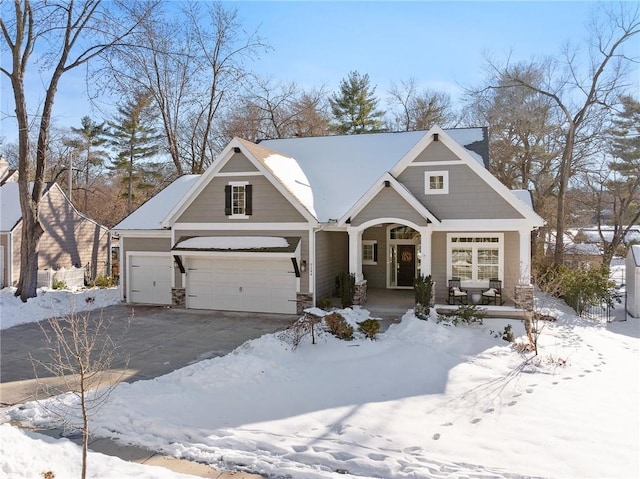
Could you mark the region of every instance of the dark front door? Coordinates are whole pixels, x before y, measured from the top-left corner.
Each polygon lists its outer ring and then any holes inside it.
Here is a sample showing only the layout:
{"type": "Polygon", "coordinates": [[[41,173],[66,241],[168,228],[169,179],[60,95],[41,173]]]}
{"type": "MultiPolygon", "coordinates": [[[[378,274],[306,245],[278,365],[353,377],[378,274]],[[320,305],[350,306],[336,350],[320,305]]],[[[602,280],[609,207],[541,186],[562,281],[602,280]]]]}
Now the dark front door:
{"type": "Polygon", "coordinates": [[[397,286],[402,286],[409,287],[413,286],[415,273],[415,245],[398,245],[397,248],[398,261],[397,282],[397,286]]]}

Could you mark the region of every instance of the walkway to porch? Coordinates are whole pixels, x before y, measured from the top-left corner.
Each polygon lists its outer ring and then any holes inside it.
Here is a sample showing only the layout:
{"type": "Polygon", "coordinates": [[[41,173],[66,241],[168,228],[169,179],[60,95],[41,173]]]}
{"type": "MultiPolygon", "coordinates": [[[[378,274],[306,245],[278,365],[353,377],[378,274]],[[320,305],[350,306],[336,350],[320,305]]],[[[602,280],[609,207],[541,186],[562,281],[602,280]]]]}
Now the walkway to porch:
{"type": "MultiPolygon", "coordinates": [[[[393,320],[399,320],[406,311],[414,307],[415,296],[413,290],[387,289],[368,289],[367,294],[367,301],[362,307],[370,312],[372,317],[393,320]]],[[[487,305],[478,305],[485,310],[490,317],[501,317],[519,319],[523,319],[523,311],[515,306],[513,303],[506,302],[503,306],[487,305]]],[[[443,303],[436,303],[436,311],[442,311],[453,310],[459,307],[443,303]]]]}

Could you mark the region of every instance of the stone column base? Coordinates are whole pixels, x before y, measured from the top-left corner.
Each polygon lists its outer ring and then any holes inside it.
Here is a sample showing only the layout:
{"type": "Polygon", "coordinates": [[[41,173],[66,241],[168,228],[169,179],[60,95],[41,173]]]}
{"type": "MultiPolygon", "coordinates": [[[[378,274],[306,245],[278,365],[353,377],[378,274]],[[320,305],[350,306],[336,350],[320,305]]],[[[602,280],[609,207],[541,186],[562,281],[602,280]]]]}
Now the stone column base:
{"type": "Polygon", "coordinates": [[[355,288],[353,300],[353,305],[361,306],[366,304],[367,294],[367,280],[363,280],[356,283],[355,288]]]}
{"type": "Polygon", "coordinates": [[[172,302],[172,306],[176,308],[186,308],[186,288],[172,288],[171,292],[172,302]]]}
{"type": "Polygon", "coordinates": [[[313,295],[310,293],[296,293],[296,314],[300,315],[304,313],[304,310],[313,306],[313,295]]]}

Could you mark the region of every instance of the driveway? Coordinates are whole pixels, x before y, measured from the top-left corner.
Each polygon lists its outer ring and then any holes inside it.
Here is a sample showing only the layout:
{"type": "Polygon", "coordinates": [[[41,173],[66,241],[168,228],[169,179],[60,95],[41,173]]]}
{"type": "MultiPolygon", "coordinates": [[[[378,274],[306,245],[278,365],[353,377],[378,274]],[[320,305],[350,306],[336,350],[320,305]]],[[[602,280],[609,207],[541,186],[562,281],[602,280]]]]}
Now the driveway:
{"type": "MultiPolygon", "coordinates": [[[[102,309],[103,318],[113,319],[108,331],[112,338],[125,338],[121,341],[117,361],[114,365],[109,380],[130,382],[157,377],[198,361],[227,354],[248,340],[286,328],[297,316],[289,315],[173,309],[165,307],[149,306],[114,305],[102,309]],[[132,315],[132,319],[127,329],[128,318],[132,315]]],[[[49,352],[42,327],[48,324],[44,322],[20,325],[0,332],[0,406],[22,403],[48,395],[42,385],[64,388],[62,379],[47,375],[43,368],[38,368],[38,381],[31,358],[45,362],[49,360],[49,352]]],[[[92,311],[92,317],[100,316],[100,311],[92,311]]]]}

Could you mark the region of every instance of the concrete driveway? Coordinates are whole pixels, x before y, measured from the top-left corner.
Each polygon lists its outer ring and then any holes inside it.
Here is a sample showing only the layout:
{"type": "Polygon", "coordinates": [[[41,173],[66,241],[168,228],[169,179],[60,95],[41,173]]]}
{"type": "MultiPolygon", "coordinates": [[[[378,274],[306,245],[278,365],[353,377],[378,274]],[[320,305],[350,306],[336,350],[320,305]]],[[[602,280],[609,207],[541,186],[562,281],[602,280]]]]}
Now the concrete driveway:
{"type": "MultiPolygon", "coordinates": [[[[110,381],[133,381],[157,377],[198,361],[227,354],[248,340],[286,328],[298,316],[257,313],[244,313],[175,309],[153,306],[114,305],[102,309],[102,316],[108,319],[113,318],[108,333],[113,338],[124,338],[121,342],[117,361],[110,372],[110,381]],[[134,315],[127,330],[127,318],[134,315]],[[125,370],[125,358],[129,359],[125,370]]],[[[48,395],[42,385],[64,388],[62,379],[47,375],[42,368],[38,368],[38,381],[31,358],[46,362],[50,358],[42,326],[47,326],[45,321],[17,326],[0,332],[0,406],[22,403],[48,395]]],[[[101,315],[99,310],[91,313],[92,317],[101,315]]]]}

